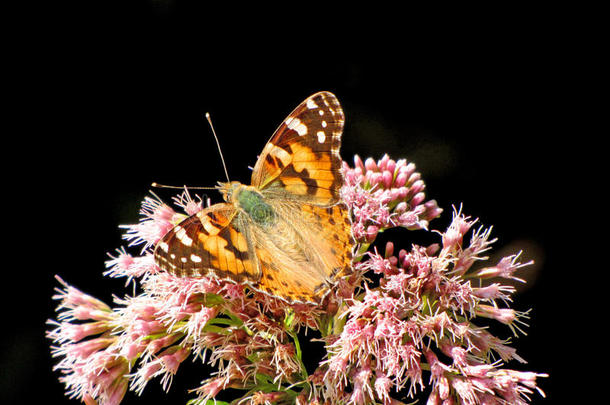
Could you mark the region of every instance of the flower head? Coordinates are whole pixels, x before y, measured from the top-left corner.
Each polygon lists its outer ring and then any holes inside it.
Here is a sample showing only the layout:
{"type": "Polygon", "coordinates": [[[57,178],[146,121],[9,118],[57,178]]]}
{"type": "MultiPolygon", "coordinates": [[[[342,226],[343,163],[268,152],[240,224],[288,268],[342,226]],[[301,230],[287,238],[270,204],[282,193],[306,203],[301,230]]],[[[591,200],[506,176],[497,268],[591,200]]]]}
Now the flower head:
{"type": "Polygon", "coordinates": [[[510,360],[524,361],[508,343],[476,325],[482,320],[504,324],[517,335],[525,326],[526,313],[509,308],[515,288],[496,281],[483,284],[490,277],[516,279],[515,273],[529,263],[519,263],[519,253],[501,259],[496,265],[485,265],[485,253],[492,248],[491,228],[475,227],[476,221],[454,209],[452,223],[444,230],[435,232],[437,243],[405,247],[389,241],[384,247],[373,245],[379,233],[391,228],[429,230],[430,221],[442,213],[435,200],[426,200],[424,183],[414,165],[404,160],[394,161],[386,155],[379,160],[354,158],[354,167],[343,164],[345,182],[341,193],[352,219],[352,233],[357,242],[352,272],[339,279],[320,304],[291,304],[238,283],[212,277],[182,278],[159,270],[152,255],[152,247],[181,220],[202,210],[202,200],[190,196],[187,190],[174,198],[175,210],[155,196],[144,199],[139,224],[124,226],[129,247],[140,245],[139,255],[120,247],[108,260],[106,276],[123,278],[139,287],[139,294],[115,299],[112,307],[58,279],[62,286],[54,297],[59,303],[57,320],[49,321],[52,329],[46,335],[55,342],[52,351],[68,396],[88,403],[119,404],[128,390],[140,394],[150,381],[158,380],[166,391],[185,360],[192,357],[215,367],[215,371],[194,388],[194,403],[204,404],[229,388],[243,393],[236,403],[282,404],[293,403],[394,404],[396,397],[414,397],[430,386],[429,403],[526,403],[530,394],[538,390],[536,379],[547,375],[504,368],[510,360]],[[321,341],[326,354],[312,371],[305,366],[310,346],[302,343],[303,338],[321,341]]]}

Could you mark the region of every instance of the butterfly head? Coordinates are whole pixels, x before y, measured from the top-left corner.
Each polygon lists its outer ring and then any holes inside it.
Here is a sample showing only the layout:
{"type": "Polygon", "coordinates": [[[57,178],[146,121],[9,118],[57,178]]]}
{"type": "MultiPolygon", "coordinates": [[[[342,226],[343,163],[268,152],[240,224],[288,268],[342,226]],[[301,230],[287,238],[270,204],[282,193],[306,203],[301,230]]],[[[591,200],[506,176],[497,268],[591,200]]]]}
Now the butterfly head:
{"type": "Polygon", "coordinates": [[[239,188],[244,186],[240,182],[234,181],[229,182],[218,182],[218,185],[216,187],[222,195],[224,200],[228,203],[233,203],[234,199],[237,194],[239,188]]]}

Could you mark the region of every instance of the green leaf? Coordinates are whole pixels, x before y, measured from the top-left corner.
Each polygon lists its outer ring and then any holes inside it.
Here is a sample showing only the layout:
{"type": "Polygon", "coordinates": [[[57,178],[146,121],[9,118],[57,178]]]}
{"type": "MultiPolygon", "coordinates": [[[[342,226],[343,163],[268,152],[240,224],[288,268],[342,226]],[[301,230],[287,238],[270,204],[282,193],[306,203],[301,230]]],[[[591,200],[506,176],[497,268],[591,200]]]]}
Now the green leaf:
{"type": "Polygon", "coordinates": [[[232,319],[228,318],[220,318],[216,317],[207,321],[206,325],[219,325],[234,326],[239,327],[243,323],[239,322],[239,323],[232,319]]]}
{"type": "Polygon", "coordinates": [[[225,302],[224,298],[221,296],[217,294],[211,293],[206,293],[204,296],[203,300],[203,304],[207,307],[211,307],[219,305],[225,302]]]}
{"type": "Polygon", "coordinates": [[[238,316],[227,310],[222,312],[234,322],[235,326],[241,326],[244,324],[243,322],[238,316]]]}
{"type": "Polygon", "coordinates": [[[276,386],[272,384],[272,381],[271,377],[265,374],[259,373],[258,372],[255,376],[256,380],[259,385],[271,385],[274,389],[275,387],[276,386]]]}
{"type": "Polygon", "coordinates": [[[229,329],[213,325],[207,324],[202,329],[202,331],[206,332],[210,332],[217,333],[223,335],[227,335],[231,333],[229,329]]]}

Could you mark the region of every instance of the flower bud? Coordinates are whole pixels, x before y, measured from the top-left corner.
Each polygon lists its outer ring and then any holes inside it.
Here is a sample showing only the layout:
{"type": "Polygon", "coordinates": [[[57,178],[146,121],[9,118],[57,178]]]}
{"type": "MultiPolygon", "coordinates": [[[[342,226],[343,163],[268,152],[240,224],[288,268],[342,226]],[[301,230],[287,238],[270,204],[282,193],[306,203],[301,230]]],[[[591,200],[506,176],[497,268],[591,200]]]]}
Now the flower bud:
{"type": "Polygon", "coordinates": [[[376,163],[371,157],[367,158],[364,164],[367,171],[378,171],[378,167],[376,163]]]}

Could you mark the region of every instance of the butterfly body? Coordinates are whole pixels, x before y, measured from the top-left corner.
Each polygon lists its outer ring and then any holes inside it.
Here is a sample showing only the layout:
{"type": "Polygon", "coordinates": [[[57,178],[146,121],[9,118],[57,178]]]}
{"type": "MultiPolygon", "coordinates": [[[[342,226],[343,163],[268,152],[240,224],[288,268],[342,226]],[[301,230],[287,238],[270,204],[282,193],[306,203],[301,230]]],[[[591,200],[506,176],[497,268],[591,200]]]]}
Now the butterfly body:
{"type": "Polygon", "coordinates": [[[353,242],[351,235],[351,223],[346,208],[340,203],[339,190],[342,184],[341,163],[339,150],[344,118],[340,105],[332,93],[322,92],[313,95],[298,106],[279,127],[266,145],[253,170],[251,186],[237,182],[219,183],[218,188],[226,201],[206,208],[181,222],[157,243],[154,254],[155,260],[160,268],[181,276],[211,276],[247,284],[255,289],[291,302],[318,302],[339,276],[350,273],[353,242]]]}
{"type": "Polygon", "coordinates": [[[233,204],[237,209],[241,211],[241,215],[246,215],[259,226],[272,226],[276,221],[276,216],[272,206],[265,201],[265,196],[254,187],[243,185],[238,182],[231,182],[229,185],[221,184],[221,192],[227,187],[231,187],[231,192],[224,195],[225,201],[233,204]]]}

